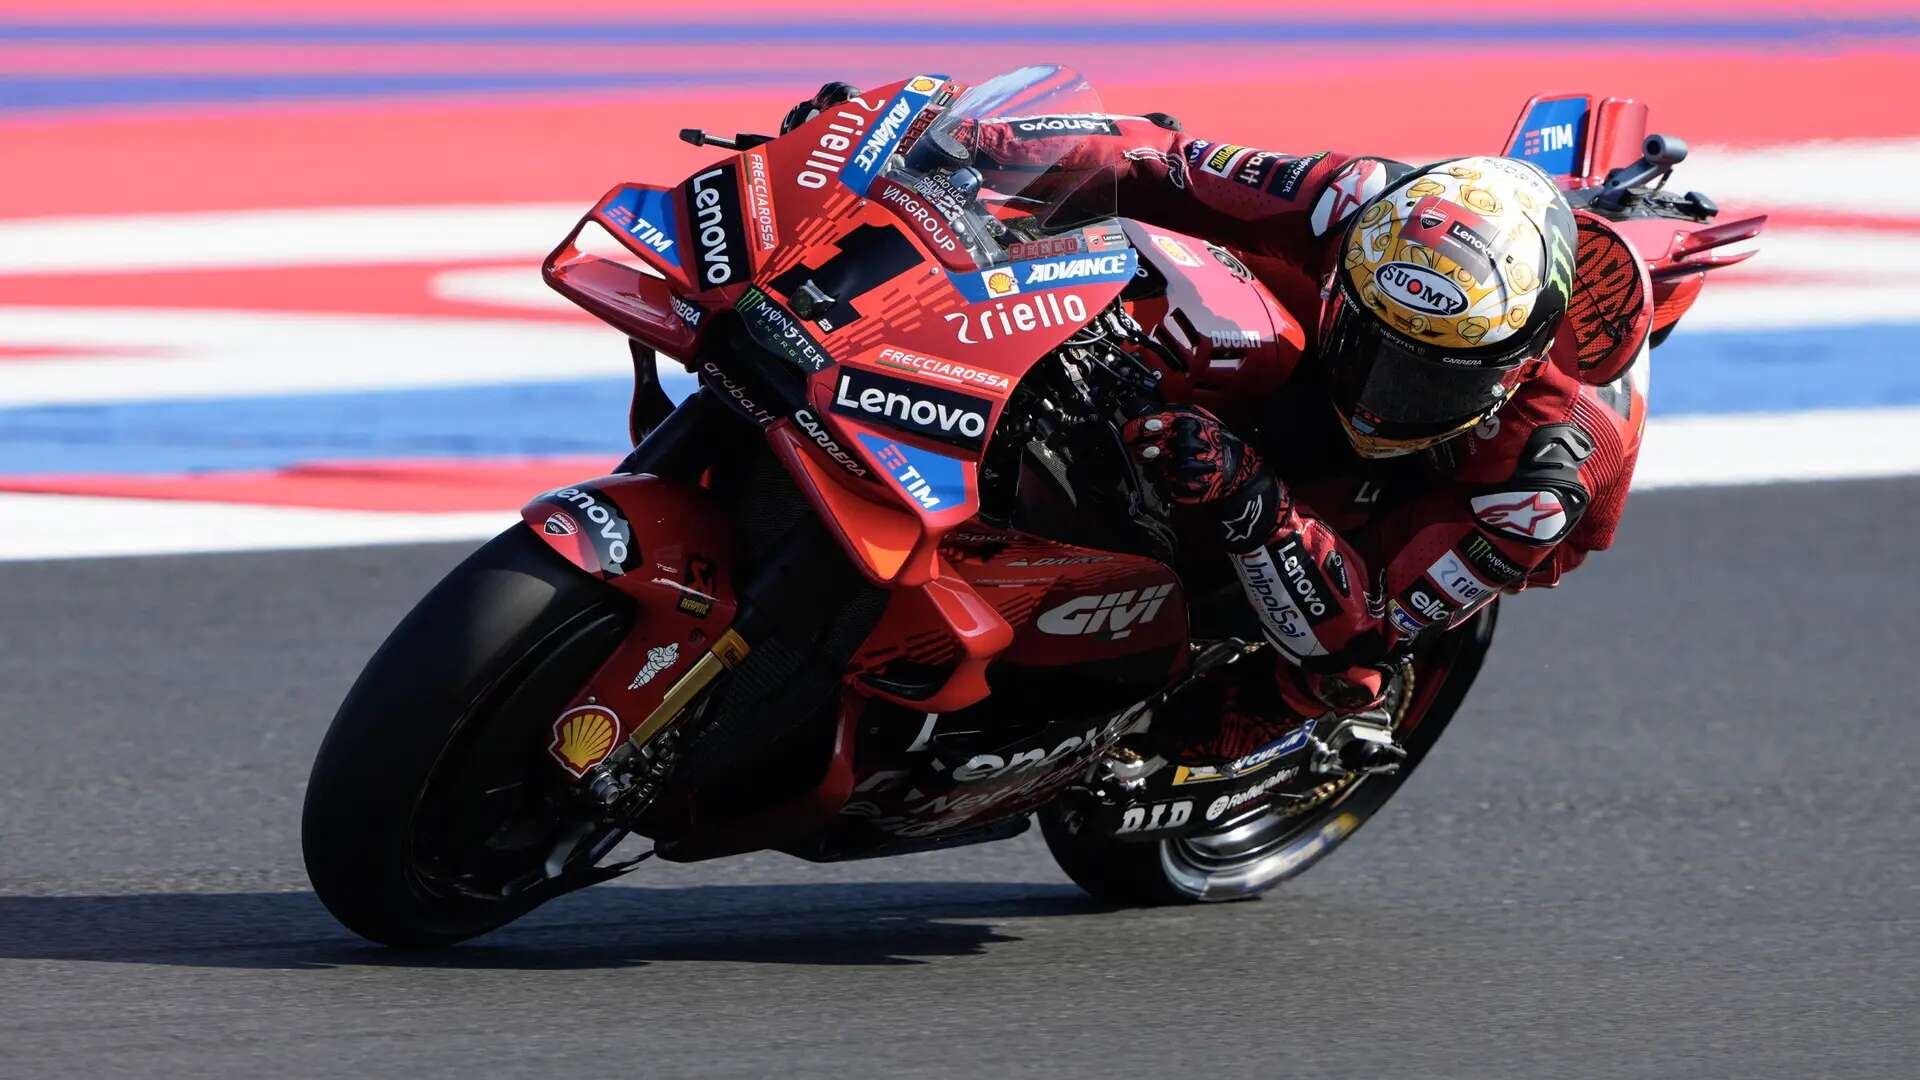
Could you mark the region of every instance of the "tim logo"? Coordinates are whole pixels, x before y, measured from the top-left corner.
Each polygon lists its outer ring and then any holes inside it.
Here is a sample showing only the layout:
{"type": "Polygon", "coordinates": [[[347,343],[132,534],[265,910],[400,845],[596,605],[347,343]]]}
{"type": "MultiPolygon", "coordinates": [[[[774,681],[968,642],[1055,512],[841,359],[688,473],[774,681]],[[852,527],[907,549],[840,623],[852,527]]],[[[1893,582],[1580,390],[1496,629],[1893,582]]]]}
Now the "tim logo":
{"type": "Polygon", "coordinates": [[[1574,124],[1567,123],[1530,130],[1523,132],[1521,154],[1528,157],[1569,149],[1575,146],[1574,124]]]}

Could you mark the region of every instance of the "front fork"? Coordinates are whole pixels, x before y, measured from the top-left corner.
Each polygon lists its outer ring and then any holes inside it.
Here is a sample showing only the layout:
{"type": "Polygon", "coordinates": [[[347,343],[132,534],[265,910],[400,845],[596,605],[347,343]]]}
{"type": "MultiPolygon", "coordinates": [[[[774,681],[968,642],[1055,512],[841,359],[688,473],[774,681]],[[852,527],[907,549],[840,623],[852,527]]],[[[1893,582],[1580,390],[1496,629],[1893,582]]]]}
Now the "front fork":
{"type": "MultiPolygon", "coordinates": [[[[703,386],[651,425],[642,440],[609,477],[559,491],[558,509],[565,511],[567,491],[586,491],[588,500],[619,507],[635,553],[617,574],[601,576],[639,601],[643,609],[634,634],[595,675],[555,728],[555,755],[611,817],[630,821],[650,804],[671,766],[674,728],[703,691],[775,632],[789,613],[817,611],[838,603],[833,587],[839,575],[819,572],[826,560],[844,560],[839,544],[810,516],[788,534],[780,546],[748,568],[737,563],[728,529],[701,480],[714,460],[716,444],[737,421],[703,386]],[[598,709],[623,737],[607,753],[576,771],[564,754],[566,738],[577,733],[558,729],[568,716],[598,709]],[[686,599],[694,559],[704,560],[712,570],[711,594],[690,609],[686,599]],[[663,662],[658,682],[632,673],[646,673],[670,646],[675,659],[663,662]],[[661,573],[685,562],[689,570],[681,581],[662,581],[661,573]],[[725,622],[717,634],[704,626],[709,612],[725,622]],[[618,718],[621,711],[642,717],[630,726],[618,718]]],[[[557,505],[551,493],[528,507],[530,527],[557,505]]]]}

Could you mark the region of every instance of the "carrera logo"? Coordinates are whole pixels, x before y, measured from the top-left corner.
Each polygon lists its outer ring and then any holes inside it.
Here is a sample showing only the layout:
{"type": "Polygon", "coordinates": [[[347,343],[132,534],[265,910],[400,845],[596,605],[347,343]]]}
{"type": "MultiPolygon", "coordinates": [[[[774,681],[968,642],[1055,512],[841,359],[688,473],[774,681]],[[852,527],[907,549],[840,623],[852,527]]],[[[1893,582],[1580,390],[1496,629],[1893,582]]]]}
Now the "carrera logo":
{"type": "Polygon", "coordinates": [[[702,281],[709,287],[721,287],[746,278],[744,233],[735,168],[730,164],[716,167],[695,175],[689,183],[689,198],[702,281]]]}
{"type": "Polygon", "coordinates": [[[866,478],[868,471],[828,434],[820,418],[810,410],[803,407],[792,415],[796,423],[822,450],[831,459],[857,477],[866,478]]]}
{"type": "Polygon", "coordinates": [[[833,410],[866,419],[883,418],[895,426],[937,440],[976,451],[984,445],[991,405],[983,399],[862,370],[842,368],[833,401],[833,410]]]}
{"type": "Polygon", "coordinates": [[[1444,275],[1418,264],[1402,262],[1391,262],[1378,267],[1373,274],[1374,282],[1381,292],[1401,305],[1422,313],[1442,315],[1454,315],[1466,310],[1468,301],[1464,293],[1444,275]]]}
{"type": "Polygon", "coordinates": [[[697,329],[705,312],[699,308],[676,295],[670,297],[670,302],[673,312],[690,328],[697,329]]]}
{"type": "Polygon", "coordinates": [[[1500,533],[1534,543],[1547,544],[1556,541],[1567,526],[1569,519],[1560,497],[1552,491],[1536,490],[1504,493],[1476,497],[1470,500],[1475,519],[1500,533]]]}
{"type": "Polygon", "coordinates": [[[1109,117],[1090,114],[1080,115],[1061,115],[1028,117],[1008,121],[1009,129],[1019,138],[1028,139],[1062,135],[1093,135],[1116,136],[1121,133],[1116,121],[1109,117]]]}
{"type": "Polygon", "coordinates": [[[1080,636],[1103,635],[1105,640],[1119,640],[1130,636],[1134,628],[1153,622],[1174,586],[1168,584],[1145,589],[1074,598],[1041,614],[1035,623],[1043,633],[1060,636],[1080,636]]]}

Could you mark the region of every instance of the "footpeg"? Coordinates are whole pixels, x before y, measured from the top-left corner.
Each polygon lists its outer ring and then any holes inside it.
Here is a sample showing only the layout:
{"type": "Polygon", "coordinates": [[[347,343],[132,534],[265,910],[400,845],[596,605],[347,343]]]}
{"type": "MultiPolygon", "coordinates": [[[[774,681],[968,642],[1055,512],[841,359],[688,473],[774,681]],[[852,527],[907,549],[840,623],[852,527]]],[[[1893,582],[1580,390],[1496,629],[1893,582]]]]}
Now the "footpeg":
{"type": "Polygon", "coordinates": [[[1311,768],[1316,773],[1331,775],[1363,774],[1388,774],[1396,772],[1406,757],[1406,751],[1394,740],[1392,728],[1385,721],[1389,719],[1384,712],[1371,712],[1341,720],[1321,737],[1314,739],[1314,750],[1311,768]]]}

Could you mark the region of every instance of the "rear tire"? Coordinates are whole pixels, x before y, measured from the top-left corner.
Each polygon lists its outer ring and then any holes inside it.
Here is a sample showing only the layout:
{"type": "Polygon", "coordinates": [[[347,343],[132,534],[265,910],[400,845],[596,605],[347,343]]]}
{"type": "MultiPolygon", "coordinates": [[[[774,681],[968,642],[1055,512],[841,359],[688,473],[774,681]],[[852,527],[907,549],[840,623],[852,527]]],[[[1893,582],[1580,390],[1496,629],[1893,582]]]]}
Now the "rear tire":
{"type": "Polygon", "coordinates": [[[1250,899],[1305,871],[1341,844],[1385,804],[1424,759],[1455,714],[1478,673],[1496,621],[1497,602],[1449,635],[1460,635],[1448,644],[1458,649],[1446,673],[1446,680],[1410,735],[1402,741],[1408,754],[1397,773],[1364,777],[1349,784],[1323,804],[1286,819],[1273,806],[1231,822],[1214,832],[1156,842],[1124,841],[1079,825],[1084,821],[1059,799],[1038,811],[1043,837],[1060,868],[1096,900],[1117,906],[1151,906],[1250,899]]]}
{"type": "Polygon", "coordinates": [[[427,867],[428,850],[446,846],[446,823],[492,831],[453,854],[486,860],[488,871],[505,876],[538,864],[573,825],[533,794],[549,789],[555,779],[543,749],[548,725],[625,634],[633,616],[625,598],[565,561],[529,530],[518,525],[490,541],[447,575],[390,634],[348,693],[321,746],[308,784],[301,838],[309,877],[321,901],[347,928],[375,942],[397,946],[446,945],[495,929],[558,893],[537,887],[509,897],[480,896],[436,878],[427,867]],[[499,809],[511,819],[497,823],[476,810],[499,809]]]}

